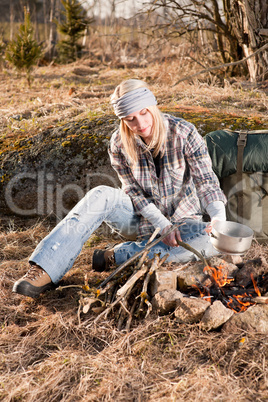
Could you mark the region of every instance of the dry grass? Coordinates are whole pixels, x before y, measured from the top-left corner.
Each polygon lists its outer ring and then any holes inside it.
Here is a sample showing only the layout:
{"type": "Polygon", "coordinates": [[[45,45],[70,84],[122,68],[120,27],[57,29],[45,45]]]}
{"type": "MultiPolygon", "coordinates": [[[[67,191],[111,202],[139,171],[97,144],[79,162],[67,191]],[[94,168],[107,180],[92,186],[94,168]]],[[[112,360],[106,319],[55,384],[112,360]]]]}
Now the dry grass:
{"type": "MultiPolygon", "coordinates": [[[[11,293],[13,283],[27,271],[28,258],[36,245],[51,229],[46,222],[40,222],[23,229],[3,226],[0,233],[0,309],[1,323],[0,346],[0,400],[7,401],[151,401],[155,402],[186,401],[264,401],[268,399],[268,371],[267,367],[268,351],[267,337],[263,334],[238,332],[232,333],[213,332],[209,333],[201,332],[197,325],[181,325],[172,317],[150,317],[146,322],[136,322],[130,333],[116,330],[116,318],[100,322],[94,326],[88,326],[92,318],[89,314],[82,316],[80,326],[77,316],[79,297],[77,288],[51,291],[34,300],[11,293]]],[[[113,69],[96,61],[86,60],[66,66],[51,65],[36,68],[32,89],[27,88],[25,78],[15,76],[8,68],[0,73],[0,141],[9,138],[11,145],[20,138],[30,137],[51,125],[59,125],[67,121],[104,115],[112,112],[108,102],[113,88],[124,78],[134,77],[147,80],[158,97],[160,107],[171,111],[175,109],[200,113],[207,111],[239,116],[255,116],[263,125],[267,124],[267,96],[264,90],[245,86],[243,82],[223,80],[211,76],[190,82],[183,82],[176,87],[172,86],[177,79],[196,69],[196,64],[182,52],[178,58],[154,63],[142,68],[130,67],[123,69],[113,69]],[[11,118],[21,114],[22,120],[11,118]]],[[[91,272],[90,266],[93,248],[97,246],[101,248],[116,239],[107,238],[101,231],[99,237],[93,236],[83,249],[73,268],[63,279],[61,285],[82,284],[86,273],[90,283],[95,287],[106,275],[91,272]]],[[[248,257],[263,256],[268,260],[267,247],[254,244],[248,257]]]]}
{"type": "Polygon", "coordinates": [[[20,138],[30,137],[47,127],[64,123],[71,120],[101,116],[108,113],[112,115],[112,110],[109,104],[109,97],[115,87],[122,79],[133,78],[139,78],[147,81],[157,96],[160,107],[171,111],[175,108],[184,111],[210,111],[225,114],[233,114],[237,116],[253,116],[260,119],[264,125],[268,126],[267,111],[267,88],[254,88],[242,80],[221,80],[216,77],[203,77],[193,82],[185,81],[174,87],[176,80],[181,77],[195,71],[196,65],[192,60],[182,55],[180,58],[154,63],[142,68],[112,69],[108,66],[87,59],[66,66],[54,65],[37,67],[34,73],[34,80],[31,90],[26,85],[26,79],[15,75],[11,70],[7,69],[0,72],[0,121],[1,137],[14,139],[14,142],[20,138]]]}
{"type": "MultiPolygon", "coordinates": [[[[265,401],[268,397],[268,369],[267,365],[268,351],[267,337],[262,334],[245,332],[238,330],[234,333],[214,332],[202,332],[197,325],[181,325],[172,316],[160,317],[152,316],[144,322],[136,322],[130,333],[116,330],[116,316],[90,326],[94,315],[82,315],[80,326],[77,317],[79,295],[77,288],[68,288],[60,292],[56,290],[46,293],[36,300],[16,295],[11,292],[13,282],[27,270],[27,255],[33,250],[37,242],[48,232],[49,228],[44,223],[40,223],[21,232],[11,231],[1,231],[1,262],[0,266],[1,288],[0,297],[1,303],[0,312],[2,325],[0,339],[0,399],[4,401],[141,401],[198,401],[202,399],[209,401],[265,401]]],[[[100,233],[99,237],[93,236],[83,249],[73,268],[62,281],[61,285],[82,284],[86,273],[91,284],[96,285],[108,274],[93,273],[90,268],[92,252],[97,242],[100,249],[109,240],[100,233]]],[[[253,258],[257,256],[268,259],[267,247],[255,243],[245,258],[253,258]]]]}

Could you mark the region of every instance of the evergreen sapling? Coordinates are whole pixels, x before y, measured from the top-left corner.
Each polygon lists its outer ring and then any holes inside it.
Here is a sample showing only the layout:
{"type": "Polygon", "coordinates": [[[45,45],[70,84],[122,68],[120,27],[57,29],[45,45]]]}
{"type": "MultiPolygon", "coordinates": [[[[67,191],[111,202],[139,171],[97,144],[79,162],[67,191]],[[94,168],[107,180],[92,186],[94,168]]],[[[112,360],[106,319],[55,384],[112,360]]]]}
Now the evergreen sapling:
{"type": "Polygon", "coordinates": [[[33,30],[32,25],[30,19],[30,15],[26,8],[24,10],[24,23],[20,25],[18,34],[17,34],[15,39],[10,42],[7,47],[5,54],[5,59],[9,62],[19,71],[25,71],[27,79],[28,85],[30,88],[32,79],[31,74],[34,65],[36,65],[42,54],[41,46],[34,40],[33,35],[33,30]]]}

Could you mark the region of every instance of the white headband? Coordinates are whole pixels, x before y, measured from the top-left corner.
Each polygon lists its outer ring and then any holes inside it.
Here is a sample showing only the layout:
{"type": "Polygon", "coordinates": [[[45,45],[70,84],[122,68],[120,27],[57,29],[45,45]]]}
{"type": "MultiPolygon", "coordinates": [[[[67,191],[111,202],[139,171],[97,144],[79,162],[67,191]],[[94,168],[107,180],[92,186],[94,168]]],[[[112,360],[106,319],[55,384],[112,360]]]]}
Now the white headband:
{"type": "Polygon", "coordinates": [[[111,101],[113,106],[115,114],[121,119],[133,113],[143,109],[157,104],[157,100],[153,94],[148,88],[144,87],[140,87],[127,93],[121,97],[116,100],[111,101]]]}

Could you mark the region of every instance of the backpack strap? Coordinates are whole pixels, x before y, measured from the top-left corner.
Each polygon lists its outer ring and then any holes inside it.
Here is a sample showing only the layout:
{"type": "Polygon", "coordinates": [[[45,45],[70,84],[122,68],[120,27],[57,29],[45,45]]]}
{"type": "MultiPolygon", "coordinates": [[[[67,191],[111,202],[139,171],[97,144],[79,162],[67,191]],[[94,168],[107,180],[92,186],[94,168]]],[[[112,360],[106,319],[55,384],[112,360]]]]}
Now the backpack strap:
{"type": "Polygon", "coordinates": [[[239,189],[238,194],[237,212],[237,216],[239,216],[243,219],[243,190],[242,185],[243,163],[243,159],[244,149],[246,145],[247,141],[247,139],[248,131],[239,131],[238,133],[237,148],[237,188],[239,189]]]}
{"type": "Polygon", "coordinates": [[[230,133],[236,133],[238,134],[242,132],[242,133],[253,134],[268,134],[268,129],[260,130],[236,130],[224,129],[224,131],[226,131],[230,133]]]}

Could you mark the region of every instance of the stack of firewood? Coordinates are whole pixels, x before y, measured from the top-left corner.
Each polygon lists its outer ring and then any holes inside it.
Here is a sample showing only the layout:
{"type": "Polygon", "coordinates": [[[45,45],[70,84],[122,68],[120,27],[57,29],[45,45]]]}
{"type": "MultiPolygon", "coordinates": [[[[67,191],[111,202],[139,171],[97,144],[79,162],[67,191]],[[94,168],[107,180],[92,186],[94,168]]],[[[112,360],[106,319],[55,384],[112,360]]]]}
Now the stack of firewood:
{"type": "MultiPolygon", "coordinates": [[[[124,328],[129,331],[134,317],[139,319],[147,317],[152,310],[148,289],[152,278],[156,270],[160,268],[170,255],[166,254],[162,259],[157,253],[152,259],[148,259],[148,254],[151,248],[179,226],[181,224],[175,224],[165,234],[155,239],[159,232],[159,228],[155,231],[142,251],[138,252],[132,257],[113,271],[111,275],[103,281],[97,289],[89,286],[87,277],[84,285],[74,285],[81,288],[78,312],[78,320],[81,325],[81,311],[85,314],[91,311],[98,315],[94,319],[90,318],[85,324],[91,325],[97,322],[101,319],[106,319],[108,315],[112,315],[116,318],[118,330],[124,328]]],[[[204,266],[208,264],[202,255],[185,243],[178,241],[180,245],[198,255],[203,262],[204,266]]],[[[62,290],[63,286],[57,289],[62,290]]]]}
{"type": "Polygon", "coordinates": [[[155,271],[160,268],[162,264],[167,260],[168,254],[161,259],[159,255],[155,255],[150,261],[147,257],[148,251],[145,251],[142,257],[134,264],[128,266],[108,283],[104,288],[93,290],[93,295],[89,296],[89,293],[80,293],[79,309],[78,314],[80,319],[80,312],[86,313],[90,310],[99,315],[92,321],[95,323],[102,319],[106,319],[109,315],[113,315],[116,319],[117,323],[117,327],[120,331],[123,328],[129,330],[134,317],[140,319],[148,316],[152,309],[148,292],[148,287],[151,279],[155,271]]]}

